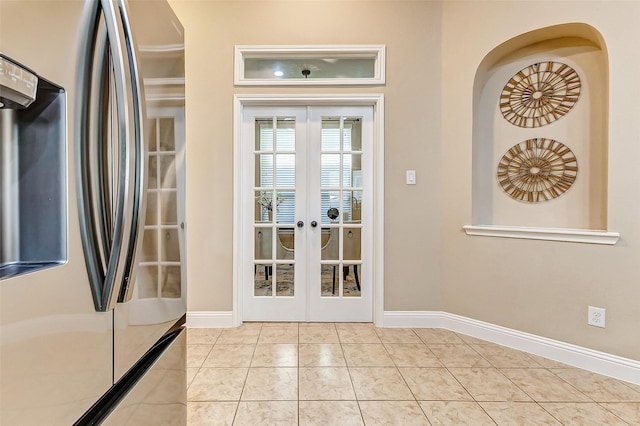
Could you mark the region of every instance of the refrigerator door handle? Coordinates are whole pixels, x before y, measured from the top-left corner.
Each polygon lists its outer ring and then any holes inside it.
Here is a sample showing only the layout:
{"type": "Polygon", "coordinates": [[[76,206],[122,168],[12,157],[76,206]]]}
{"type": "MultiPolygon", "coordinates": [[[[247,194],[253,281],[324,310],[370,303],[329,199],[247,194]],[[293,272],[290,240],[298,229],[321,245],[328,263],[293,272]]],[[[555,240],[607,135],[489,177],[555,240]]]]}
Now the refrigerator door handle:
{"type": "Polygon", "coordinates": [[[137,269],[137,263],[142,247],[140,243],[144,229],[144,213],[146,209],[147,189],[148,146],[146,128],[146,108],[144,90],[144,84],[139,65],[138,54],[134,37],[132,33],[126,0],[118,0],[118,4],[127,46],[129,73],[133,106],[132,114],[135,131],[128,148],[133,156],[132,203],[132,213],[125,219],[131,221],[130,233],[128,238],[127,257],[124,273],[124,280],[118,298],[118,302],[123,303],[131,300],[135,286],[135,281],[137,269]]]}
{"type": "Polygon", "coordinates": [[[140,92],[136,89],[132,73],[138,69],[131,64],[134,58],[131,54],[132,38],[131,30],[125,20],[124,8],[119,0],[100,0],[103,8],[113,63],[116,96],[119,149],[118,188],[116,202],[114,236],[109,266],[107,270],[107,280],[110,284],[107,307],[112,310],[131,276],[131,270],[136,265],[131,252],[132,240],[136,242],[137,226],[137,219],[140,215],[139,208],[140,191],[138,189],[140,182],[139,149],[142,130],[139,116],[140,92]]]}
{"type": "Polygon", "coordinates": [[[111,141],[110,114],[114,113],[110,97],[112,85],[110,69],[109,38],[103,11],[100,2],[86,2],[83,16],[85,40],[80,58],[84,59],[79,64],[79,85],[76,115],[76,153],[75,157],[77,176],[78,211],[81,237],[90,286],[96,311],[108,311],[113,303],[113,278],[108,279],[108,270],[113,261],[112,251],[117,241],[115,231],[121,232],[121,226],[116,227],[115,217],[116,201],[116,193],[119,189],[116,180],[119,168],[119,146],[115,146],[111,141]]]}
{"type": "Polygon", "coordinates": [[[97,2],[86,2],[85,11],[86,35],[85,62],[81,64],[79,100],[77,114],[79,118],[77,131],[78,203],[81,233],[94,304],[97,311],[107,311],[114,308],[123,283],[127,274],[125,270],[129,255],[127,251],[131,237],[132,224],[129,219],[133,216],[135,186],[135,154],[130,147],[136,133],[135,121],[130,117],[135,111],[125,33],[117,3],[113,0],[101,0],[97,2]]]}

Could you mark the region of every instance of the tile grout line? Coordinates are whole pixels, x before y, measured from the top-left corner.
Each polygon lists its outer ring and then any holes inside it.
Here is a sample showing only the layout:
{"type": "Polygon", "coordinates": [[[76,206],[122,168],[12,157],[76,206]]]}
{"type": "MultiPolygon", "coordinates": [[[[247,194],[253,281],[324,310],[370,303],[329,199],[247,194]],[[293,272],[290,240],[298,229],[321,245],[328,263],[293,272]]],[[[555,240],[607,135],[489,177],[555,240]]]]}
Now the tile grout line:
{"type": "MultiPolygon", "coordinates": [[[[418,407],[422,413],[424,417],[430,425],[432,424],[423,407],[420,403],[415,394],[407,382],[406,379],[400,370],[400,368],[389,352],[384,342],[383,341],[383,346],[388,355],[391,359],[399,374],[405,384],[411,393],[418,407]]],[[[426,345],[413,329],[410,329],[411,331],[422,343],[426,348],[426,345]]]]}
{"type": "Polygon", "coordinates": [[[245,388],[248,380],[249,374],[251,371],[251,366],[253,362],[253,358],[255,355],[262,331],[264,328],[264,324],[261,323],[259,333],[258,331],[258,336],[254,345],[253,353],[252,353],[248,368],[247,369],[247,373],[244,380],[240,393],[236,407],[236,411],[235,411],[233,420],[232,421],[232,425],[234,424],[238,415],[240,408],[240,404],[242,401],[242,396],[244,393],[245,388]]]}
{"type": "MultiPolygon", "coordinates": [[[[485,360],[494,368],[498,371],[514,385],[517,389],[522,391],[526,395],[533,400],[527,393],[514,383],[499,370],[498,367],[485,356],[473,347],[456,333],[454,332],[458,338],[464,342],[467,346],[485,360]]],[[[478,401],[476,397],[469,391],[451,371],[449,371],[452,375],[460,384],[464,388],[474,401],[487,416],[497,425],[498,423],[487,411],[478,401]]],[[[516,401],[514,401],[508,401],[512,403],[516,401]]]]}

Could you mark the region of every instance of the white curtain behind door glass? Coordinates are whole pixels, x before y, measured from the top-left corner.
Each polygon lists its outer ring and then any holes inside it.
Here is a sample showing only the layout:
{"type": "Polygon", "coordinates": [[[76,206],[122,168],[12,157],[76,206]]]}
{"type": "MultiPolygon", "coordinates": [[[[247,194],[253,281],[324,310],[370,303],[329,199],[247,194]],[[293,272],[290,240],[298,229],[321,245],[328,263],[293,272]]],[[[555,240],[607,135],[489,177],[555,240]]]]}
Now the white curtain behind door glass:
{"type": "MultiPolygon", "coordinates": [[[[279,151],[291,152],[295,144],[295,129],[291,127],[282,128],[278,125],[274,132],[273,121],[271,119],[259,121],[259,150],[268,151],[275,147],[277,156],[279,151]],[[274,133],[276,142],[274,146],[274,133]]],[[[323,164],[321,175],[321,187],[339,190],[340,184],[340,155],[332,156],[328,163],[323,164]]],[[[278,223],[294,223],[295,205],[293,198],[294,191],[277,191],[282,200],[276,208],[278,223]]],[[[340,153],[340,130],[339,126],[328,128],[323,127],[321,137],[323,150],[340,153]]],[[[274,165],[272,156],[260,155],[260,186],[269,186],[273,181],[274,165]],[[269,185],[265,185],[268,181],[269,185]]],[[[277,172],[282,181],[295,182],[295,164],[290,161],[277,161],[277,172]]],[[[345,155],[343,162],[343,181],[344,187],[351,187],[352,167],[351,156],[345,155]]],[[[351,124],[345,122],[343,128],[343,144],[342,151],[351,151],[351,124]]],[[[262,209],[262,221],[268,221],[268,212],[262,209]]],[[[329,206],[329,200],[323,200],[322,205],[325,212],[329,206]]],[[[344,208],[349,211],[348,206],[344,208]]]]}

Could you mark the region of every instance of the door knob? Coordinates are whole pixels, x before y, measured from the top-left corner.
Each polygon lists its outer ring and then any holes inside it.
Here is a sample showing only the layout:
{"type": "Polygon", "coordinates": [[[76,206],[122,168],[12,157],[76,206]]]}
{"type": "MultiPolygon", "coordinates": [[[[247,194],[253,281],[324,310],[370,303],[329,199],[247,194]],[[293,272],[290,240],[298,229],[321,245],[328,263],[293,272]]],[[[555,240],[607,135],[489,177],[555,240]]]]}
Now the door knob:
{"type": "Polygon", "coordinates": [[[302,221],[298,221],[297,223],[297,227],[300,228],[302,228],[304,226],[304,222],[302,221]]]}
{"type": "Polygon", "coordinates": [[[311,225],[313,228],[317,227],[317,221],[313,221],[312,220],[311,225]]]}

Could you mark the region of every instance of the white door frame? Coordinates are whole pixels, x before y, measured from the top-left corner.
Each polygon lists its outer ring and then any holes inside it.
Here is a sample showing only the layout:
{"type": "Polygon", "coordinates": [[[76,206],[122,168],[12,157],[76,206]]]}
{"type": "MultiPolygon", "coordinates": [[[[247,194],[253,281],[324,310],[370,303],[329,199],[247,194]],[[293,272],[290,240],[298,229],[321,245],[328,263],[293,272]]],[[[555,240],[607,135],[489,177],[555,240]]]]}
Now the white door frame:
{"type": "Polygon", "coordinates": [[[242,288],[241,279],[243,275],[241,257],[245,251],[242,245],[244,228],[241,223],[242,211],[241,195],[242,157],[242,127],[244,107],[250,106],[372,106],[374,111],[373,172],[373,222],[372,226],[373,242],[373,280],[372,284],[373,294],[373,322],[377,325],[382,325],[384,309],[384,232],[384,94],[320,94],[316,95],[304,94],[285,95],[281,94],[265,94],[261,95],[251,94],[235,94],[234,99],[234,189],[233,212],[233,307],[232,318],[233,326],[242,325],[242,288]]]}

